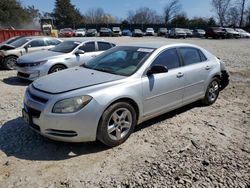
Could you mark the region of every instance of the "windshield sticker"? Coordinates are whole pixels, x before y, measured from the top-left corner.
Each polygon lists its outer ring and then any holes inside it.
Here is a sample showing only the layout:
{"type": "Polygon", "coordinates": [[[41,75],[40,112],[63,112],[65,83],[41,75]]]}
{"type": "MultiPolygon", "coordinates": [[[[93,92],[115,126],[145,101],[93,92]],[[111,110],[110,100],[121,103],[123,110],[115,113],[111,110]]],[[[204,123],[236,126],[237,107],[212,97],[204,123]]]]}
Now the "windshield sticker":
{"type": "Polygon", "coordinates": [[[141,52],[146,52],[150,53],[153,52],[154,49],[142,48],[140,48],[136,51],[141,52]]]}

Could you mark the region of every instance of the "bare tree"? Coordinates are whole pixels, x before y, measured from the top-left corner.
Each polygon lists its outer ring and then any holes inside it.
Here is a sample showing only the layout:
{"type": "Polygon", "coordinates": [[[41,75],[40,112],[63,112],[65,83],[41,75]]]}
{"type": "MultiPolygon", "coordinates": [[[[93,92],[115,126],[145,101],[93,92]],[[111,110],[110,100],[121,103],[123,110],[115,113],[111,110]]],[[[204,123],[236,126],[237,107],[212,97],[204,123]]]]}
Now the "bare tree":
{"type": "Polygon", "coordinates": [[[243,19],[245,8],[245,6],[246,0],[239,0],[240,2],[240,18],[239,27],[242,27],[243,23],[243,19]]]}
{"type": "Polygon", "coordinates": [[[216,12],[220,25],[221,26],[223,26],[225,22],[226,18],[226,15],[230,5],[231,0],[212,0],[211,4],[214,9],[216,12]]]}
{"type": "Polygon", "coordinates": [[[237,27],[240,21],[240,12],[238,8],[236,7],[233,7],[229,8],[229,9],[226,16],[227,25],[234,26],[232,27],[237,27]]]}
{"type": "Polygon", "coordinates": [[[89,9],[86,13],[85,15],[86,19],[87,24],[88,23],[95,24],[110,23],[114,23],[116,21],[114,17],[113,18],[110,14],[103,12],[105,11],[101,8],[91,8],[93,9],[89,9]]]}
{"type": "Polygon", "coordinates": [[[164,11],[164,19],[166,24],[168,24],[171,20],[175,18],[177,14],[181,11],[182,7],[180,3],[179,4],[179,0],[172,0],[165,6],[164,11]]]}
{"type": "Polygon", "coordinates": [[[130,11],[129,10],[127,19],[130,23],[137,24],[145,24],[158,23],[162,23],[162,20],[161,16],[158,15],[155,10],[150,9],[146,7],[141,7],[143,8],[140,8],[135,11],[130,11]]]}

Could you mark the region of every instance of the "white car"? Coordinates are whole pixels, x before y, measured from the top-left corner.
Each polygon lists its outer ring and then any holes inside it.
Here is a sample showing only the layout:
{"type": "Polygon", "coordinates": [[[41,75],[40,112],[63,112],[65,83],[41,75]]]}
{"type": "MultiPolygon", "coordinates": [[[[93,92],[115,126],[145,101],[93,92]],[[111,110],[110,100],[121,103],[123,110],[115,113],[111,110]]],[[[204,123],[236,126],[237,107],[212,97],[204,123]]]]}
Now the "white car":
{"type": "Polygon", "coordinates": [[[235,29],[239,34],[241,38],[250,38],[250,33],[246,32],[245,30],[238,28],[239,29],[235,29]]]}
{"type": "Polygon", "coordinates": [[[86,32],[86,29],[77,29],[75,33],[76,38],[77,37],[81,37],[85,36],[86,32]]]}
{"type": "Polygon", "coordinates": [[[148,36],[154,36],[155,33],[153,28],[147,28],[146,31],[145,35],[148,36]]]}
{"type": "Polygon", "coordinates": [[[67,40],[55,47],[46,51],[38,52],[30,54],[25,55],[18,59],[16,65],[17,75],[18,77],[32,81],[40,77],[72,67],[81,65],[85,63],[94,57],[100,54],[104,51],[113,47],[115,44],[103,41],[83,40],[85,41],[67,40]]]}

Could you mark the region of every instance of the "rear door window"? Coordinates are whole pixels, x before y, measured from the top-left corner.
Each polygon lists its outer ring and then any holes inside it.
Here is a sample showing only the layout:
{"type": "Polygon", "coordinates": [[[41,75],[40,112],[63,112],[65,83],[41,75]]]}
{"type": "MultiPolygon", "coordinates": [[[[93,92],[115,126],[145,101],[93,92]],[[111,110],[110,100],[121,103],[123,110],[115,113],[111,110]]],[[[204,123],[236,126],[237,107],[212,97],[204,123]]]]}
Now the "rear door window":
{"type": "Polygon", "coordinates": [[[201,62],[202,62],[198,49],[194,48],[186,47],[182,47],[184,48],[180,48],[180,52],[183,59],[184,65],[190,65],[195,64],[201,62]]]}
{"type": "Polygon", "coordinates": [[[98,42],[98,50],[100,51],[104,51],[113,47],[112,46],[110,43],[104,42],[98,42]]]}

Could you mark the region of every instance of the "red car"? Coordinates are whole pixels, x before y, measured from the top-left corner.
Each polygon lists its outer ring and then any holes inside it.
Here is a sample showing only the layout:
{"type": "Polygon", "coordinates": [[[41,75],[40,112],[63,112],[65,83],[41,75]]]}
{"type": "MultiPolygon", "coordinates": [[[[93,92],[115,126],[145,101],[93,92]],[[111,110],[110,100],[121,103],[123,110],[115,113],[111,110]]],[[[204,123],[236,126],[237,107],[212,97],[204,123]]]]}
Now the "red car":
{"type": "Polygon", "coordinates": [[[65,29],[61,29],[59,33],[59,36],[62,37],[73,37],[74,35],[74,30],[70,28],[63,28],[65,29]]]}

